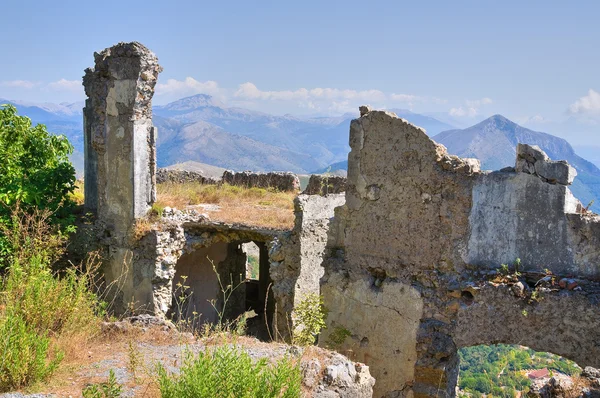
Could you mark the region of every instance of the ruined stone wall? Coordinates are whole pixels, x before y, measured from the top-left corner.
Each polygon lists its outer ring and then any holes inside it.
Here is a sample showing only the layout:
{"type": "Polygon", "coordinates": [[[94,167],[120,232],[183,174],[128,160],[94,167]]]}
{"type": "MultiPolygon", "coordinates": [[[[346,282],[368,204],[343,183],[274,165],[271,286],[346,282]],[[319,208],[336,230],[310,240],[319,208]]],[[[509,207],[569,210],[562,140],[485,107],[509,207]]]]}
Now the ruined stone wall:
{"type": "Polygon", "coordinates": [[[163,168],[157,169],[156,178],[156,183],[179,183],[177,184],[185,183],[194,182],[202,184],[216,184],[220,182],[212,178],[206,177],[201,174],[197,172],[190,171],[184,170],[172,170],[163,168]]]}
{"type": "Polygon", "coordinates": [[[102,231],[102,243],[107,250],[104,272],[107,285],[114,289],[116,310],[122,313],[132,303],[140,302],[151,306],[153,291],[151,284],[142,284],[139,280],[147,280],[146,275],[140,278],[140,273],[144,274],[151,271],[136,266],[139,256],[130,240],[136,219],[144,217],[155,199],[156,130],[153,126],[151,101],[158,75],[162,70],[155,55],[138,42],[119,44],[94,54],[95,67],[86,69],[83,83],[87,97],[84,115],[85,167],[85,208],[97,214],[97,228],[102,231]]]}
{"type": "Polygon", "coordinates": [[[84,129],[86,158],[85,171],[85,199],[87,208],[98,213],[98,218],[116,231],[126,231],[131,225],[134,219],[144,216],[155,199],[155,181],[154,177],[156,158],[155,150],[156,130],[152,124],[152,112],[151,101],[158,75],[162,70],[155,55],[138,42],[120,43],[99,53],[95,53],[95,67],[86,69],[83,81],[87,97],[84,113],[84,129]]]}
{"type": "Polygon", "coordinates": [[[320,279],[323,275],[324,271],[322,264],[326,249],[328,228],[336,207],[343,205],[345,198],[341,193],[327,196],[309,195],[299,195],[295,200],[295,225],[291,233],[283,235],[272,242],[269,253],[269,257],[271,262],[270,273],[273,283],[272,289],[277,308],[277,327],[280,332],[289,334],[290,318],[294,308],[307,294],[320,292],[320,279]]]}
{"type": "Polygon", "coordinates": [[[296,192],[300,190],[300,185],[299,178],[295,174],[288,172],[280,172],[258,173],[248,171],[240,172],[233,172],[228,170],[223,173],[222,182],[231,185],[240,186],[249,188],[253,187],[264,188],[273,188],[282,191],[291,191],[296,192]]]}
{"type": "MultiPolygon", "coordinates": [[[[535,148],[521,146],[515,168],[487,174],[480,171],[478,161],[448,155],[445,148],[429,139],[423,130],[390,113],[361,108],[361,117],[351,122],[348,180],[345,205],[337,209],[329,234],[325,272],[321,287],[329,312],[328,325],[320,339],[320,344],[328,344],[340,329],[348,336],[338,349],[369,365],[376,379],[375,396],[453,396],[458,373],[457,346],[498,343],[531,344],[534,348],[553,352],[585,362],[597,355],[591,342],[598,337],[595,325],[600,319],[595,308],[594,284],[587,284],[582,292],[548,287],[546,303],[532,300],[532,292],[515,298],[511,285],[497,275],[499,264],[521,258],[520,271],[547,269],[558,280],[570,273],[589,279],[598,276],[598,232],[600,218],[584,214],[581,206],[572,196],[566,185],[572,182],[573,172],[565,163],[551,161],[535,148]],[[578,333],[568,330],[578,321],[571,316],[575,309],[594,319],[578,333]],[[552,321],[540,322],[550,316],[559,317],[559,336],[551,330],[552,321]],[[591,354],[576,354],[582,343],[591,354]],[[534,330],[537,321],[549,329],[534,330]]],[[[519,286],[528,289],[524,280],[519,286]]]]}
{"type": "Polygon", "coordinates": [[[342,193],[346,191],[347,179],[344,177],[339,176],[335,176],[317,175],[313,174],[310,178],[307,186],[303,192],[303,194],[308,195],[324,195],[342,193]]]}

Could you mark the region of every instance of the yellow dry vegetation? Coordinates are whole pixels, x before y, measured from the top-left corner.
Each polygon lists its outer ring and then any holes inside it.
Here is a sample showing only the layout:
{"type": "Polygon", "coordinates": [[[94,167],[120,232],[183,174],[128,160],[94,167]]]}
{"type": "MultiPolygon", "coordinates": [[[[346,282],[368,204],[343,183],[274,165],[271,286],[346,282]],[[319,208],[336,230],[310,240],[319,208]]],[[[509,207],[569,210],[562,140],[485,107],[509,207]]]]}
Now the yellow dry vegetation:
{"type": "Polygon", "coordinates": [[[154,209],[161,209],[168,206],[183,209],[190,206],[205,204],[215,204],[219,206],[219,210],[199,209],[202,213],[207,213],[212,220],[249,225],[266,228],[283,229],[292,229],[294,221],[293,201],[297,193],[292,192],[282,192],[272,189],[239,187],[226,184],[218,185],[205,185],[198,183],[192,182],[188,183],[165,183],[157,185],[158,198],[154,209]]]}

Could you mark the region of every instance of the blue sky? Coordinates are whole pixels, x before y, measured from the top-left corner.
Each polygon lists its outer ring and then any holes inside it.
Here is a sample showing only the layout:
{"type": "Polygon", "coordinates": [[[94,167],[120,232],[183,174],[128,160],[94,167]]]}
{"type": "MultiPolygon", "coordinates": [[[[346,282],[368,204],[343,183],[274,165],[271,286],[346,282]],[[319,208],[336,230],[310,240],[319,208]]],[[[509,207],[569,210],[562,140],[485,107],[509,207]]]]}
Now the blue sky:
{"type": "Polygon", "coordinates": [[[411,109],[418,113],[435,112],[437,116],[466,126],[497,112],[527,126],[561,135],[576,143],[589,142],[600,145],[600,23],[600,2],[506,1],[360,1],[230,1],[106,1],[100,2],[3,0],[0,15],[0,33],[4,39],[0,53],[0,98],[41,102],[73,102],[85,98],[80,83],[84,68],[93,65],[93,53],[121,41],[138,40],[155,52],[165,69],[160,77],[154,102],[158,104],[200,92],[211,94],[227,104],[281,114],[342,114],[366,103],[378,107],[411,109]]]}

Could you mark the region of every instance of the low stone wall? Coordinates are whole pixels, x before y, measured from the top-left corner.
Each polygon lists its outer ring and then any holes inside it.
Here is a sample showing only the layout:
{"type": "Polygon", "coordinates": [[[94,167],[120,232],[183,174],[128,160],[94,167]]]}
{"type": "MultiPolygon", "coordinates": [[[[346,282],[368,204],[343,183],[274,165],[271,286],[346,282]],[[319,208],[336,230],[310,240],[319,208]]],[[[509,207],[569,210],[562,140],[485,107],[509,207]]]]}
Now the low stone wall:
{"type": "Polygon", "coordinates": [[[231,185],[247,187],[270,188],[274,188],[280,191],[299,191],[300,187],[300,182],[298,176],[289,172],[280,172],[256,173],[248,171],[240,172],[235,172],[227,170],[223,173],[222,182],[231,185]]]}
{"type": "Polygon", "coordinates": [[[164,183],[168,182],[173,183],[180,183],[197,182],[201,184],[216,184],[219,182],[215,179],[206,177],[201,174],[197,172],[182,170],[174,170],[166,169],[162,168],[157,170],[156,177],[156,183],[164,183]]]}
{"type": "Polygon", "coordinates": [[[335,176],[317,175],[313,174],[310,178],[307,187],[302,193],[308,195],[324,195],[341,193],[346,191],[347,179],[344,177],[339,176],[335,176]]]}

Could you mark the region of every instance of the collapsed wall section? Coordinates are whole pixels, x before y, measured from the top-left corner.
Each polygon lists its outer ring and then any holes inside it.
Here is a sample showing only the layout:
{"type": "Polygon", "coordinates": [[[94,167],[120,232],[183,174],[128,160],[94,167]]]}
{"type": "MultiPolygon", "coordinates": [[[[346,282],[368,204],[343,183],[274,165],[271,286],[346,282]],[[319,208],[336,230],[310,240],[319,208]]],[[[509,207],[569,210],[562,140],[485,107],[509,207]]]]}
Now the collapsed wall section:
{"type": "Polygon", "coordinates": [[[445,334],[437,328],[437,305],[445,299],[433,289],[438,273],[450,273],[465,267],[459,254],[467,248],[463,237],[467,235],[472,183],[470,176],[478,171],[478,161],[463,160],[447,155],[444,147],[436,144],[428,138],[424,131],[391,113],[362,109],[362,117],[352,121],[350,129],[350,154],[345,208],[338,210],[330,240],[331,252],[337,254],[327,262],[322,288],[326,306],[331,309],[328,326],[319,342],[326,344],[336,330],[345,330],[349,337],[340,344],[339,350],[353,352],[356,360],[368,362],[376,377],[375,396],[404,396],[421,380],[437,379],[446,377],[443,371],[430,365],[434,360],[431,356],[446,356],[445,350],[430,350],[431,342],[445,334]],[[431,288],[431,297],[424,297],[423,292],[431,288]]]}
{"type": "MultiPolygon", "coordinates": [[[[467,344],[520,343],[527,341],[537,349],[554,352],[585,363],[597,355],[592,341],[598,338],[596,324],[600,319],[594,295],[598,288],[593,282],[574,285],[564,276],[575,275],[588,280],[599,277],[600,217],[588,213],[567,189],[574,177],[574,170],[565,162],[553,162],[538,148],[522,145],[518,149],[516,167],[492,173],[479,171],[479,161],[448,155],[445,148],[429,139],[423,130],[392,114],[362,107],[360,118],[351,122],[348,179],[345,206],[337,208],[329,233],[321,290],[330,313],[320,344],[338,344],[338,350],[368,364],[376,379],[375,396],[453,396],[458,374],[457,348],[467,344]],[[536,322],[550,316],[552,308],[559,320],[559,335],[534,330],[536,322]],[[519,271],[509,284],[496,274],[501,263],[513,263],[518,257],[519,271]],[[535,282],[525,280],[522,272],[532,275],[541,270],[539,278],[552,281],[547,291],[535,282]],[[527,326],[521,333],[513,333],[520,318],[528,313],[532,315],[521,322],[527,326]],[[579,322],[590,322],[581,326],[582,334],[568,331],[579,322]],[[592,319],[573,317],[572,311],[584,313],[592,319]],[[541,292],[545,292],[546,303],[534,300],[541,292]],[[515,298],[513,289],[527,292],[515,298]],[[589,351],[590,355],[577,353],[577,348],[589,351]],[[538,341],[525,336],[528,330],[538,341]]],[[[550,329],[552,321],[539,322],[550,329]]]]}

